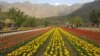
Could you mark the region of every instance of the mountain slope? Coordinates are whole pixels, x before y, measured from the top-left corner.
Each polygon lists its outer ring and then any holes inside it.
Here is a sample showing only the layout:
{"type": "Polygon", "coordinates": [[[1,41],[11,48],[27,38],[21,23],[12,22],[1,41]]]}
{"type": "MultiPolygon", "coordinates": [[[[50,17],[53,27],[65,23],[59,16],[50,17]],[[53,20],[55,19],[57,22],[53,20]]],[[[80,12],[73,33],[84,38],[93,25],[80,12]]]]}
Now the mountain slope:
{"type": "Polygon", "coordinates": [[[59,16],[68,15],[80,8],[82,5],[79,5],[81,4],[74,6],[76,5],[71,6],[63,5],[56,6],[47,4],[31,4],[30,2],[16,3],[11,4],[4,2],[0,2],[0,6],[1,6],[3,11],[7,11],[8,9],[13,7],[16,8],[20,9],[21,11],[26,12],[24,13],[30,16],[34,16],[39,18],[50,17],[55,16],[59,16]]]}
{"type": "Polygon", "coordinates": [[[77,10],[68,16],[74,16],[72,15],[76,16],[74,15],[80,16],[84,18],[89,18],[89,13],[93,10],[95,9],[96,11],[100,11],[100,0],[96,1],[93,2],[89,3],[88,3],[82,6],[83,7],[77,10]]]}

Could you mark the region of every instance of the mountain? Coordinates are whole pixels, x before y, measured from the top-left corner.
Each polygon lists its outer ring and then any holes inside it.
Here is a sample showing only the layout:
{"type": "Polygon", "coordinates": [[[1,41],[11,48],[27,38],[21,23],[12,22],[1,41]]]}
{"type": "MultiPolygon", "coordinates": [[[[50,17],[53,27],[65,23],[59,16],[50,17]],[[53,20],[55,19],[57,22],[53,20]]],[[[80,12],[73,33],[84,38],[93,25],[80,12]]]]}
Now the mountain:
{"type": "Polygon", "coordinates": [[[92,10],[96,10],[98,12],[99,11],[100,13],[100,0],[96,0],[96,1],[85,4],[79,9],[69,15],[70,16],[76,16],[74,15],[79,16],[80,16],[84,18],[89,18],[89,15],[92,10]]]}
{"type": "Polygon", "coordinates": [[[72,5],[73,6],[61,5],[56,6],[47,4],[33,4],[29,2],[25,2],[21,3],[17,2],[12,4],[4,2],[0,2],[0,6],[3,11],[8,11],[8,9],[13,7],[16,8],[20,9],[21,11],[26,12],[24,13],[30,16],[34,16],[38,18],[42,18],[55,16],[59,16],[68,15],[80,8],[81,8],[82,5],[78,4],[72,5]]]}

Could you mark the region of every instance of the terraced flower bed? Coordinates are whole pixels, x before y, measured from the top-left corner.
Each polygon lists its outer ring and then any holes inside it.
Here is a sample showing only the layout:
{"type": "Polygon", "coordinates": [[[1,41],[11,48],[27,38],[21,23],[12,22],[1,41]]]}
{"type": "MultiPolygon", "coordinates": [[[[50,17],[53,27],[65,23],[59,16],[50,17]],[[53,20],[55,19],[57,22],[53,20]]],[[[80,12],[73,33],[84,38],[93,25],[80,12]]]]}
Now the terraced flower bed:
{"type": "MultiPolygon", "coordinates": [[[[39,34],[40,32],[44,33],[38,36],[36,36],[34,35],[31,31],[30,35],[26,36],[26,41],[28,38],[31,39],[30,41],[29,41],[23,45],[22,45],[19,47],[18,47],[15,49],[5,53],[6,54],[2,54],[2,55],[11,56],[100,56],[100,48],[99,46],[95,46],[95,45],[89,42],[84,39],[83,39],[76,35],[74,35],[68,31],[66,30],[64,29],[66,28],[57,27],[53,27],[53,28],[48,30],[48,29],[40,31],[39,30],[39,34]],[[33,36],[35,36],[34,38],[35,39],[32,39],[30,38],[34,37],[33,36]],[[43,31],[46,33],[41,32],[43,31]]],[[[20,39],[23,37],[19,37],[21,38],[12,39],[16,41],[16,39],[20,39]]],[[[30,33],[26,33],[26,35],[28,34],[30,33]]],[[[4,44],[6,42],[5,40],[4,44]]],[[[2,51],[1,51],[2,53],[4,52],[2,51]]],[[[22,40],[17,40],[20,41],[22,40]]]]}

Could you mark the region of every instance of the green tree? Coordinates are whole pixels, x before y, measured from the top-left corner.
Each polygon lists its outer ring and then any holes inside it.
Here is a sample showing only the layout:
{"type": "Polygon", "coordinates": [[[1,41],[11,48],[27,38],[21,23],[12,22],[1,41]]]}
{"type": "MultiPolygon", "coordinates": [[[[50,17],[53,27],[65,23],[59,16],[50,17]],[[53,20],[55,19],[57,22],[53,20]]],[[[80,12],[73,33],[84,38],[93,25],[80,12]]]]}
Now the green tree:
{"type": "Polygon", "coordinates": [[[44,25],[45,27],[49,26],[50,23],[48,21],[44,21],[44,25]]]}
{"type": "Polygon", "coordinates": [[[23,26],[26,27],[36,27],[36,21],[35,17],[30,17],[28,18],[23,22],[23,26]]]}
{"type": "Polygon", "coordinates": [[[5,19],[7,18],[5,13],[3,12],[2,11],[0,7],[0,30],[2,30],[5,25],[5,19]]]}
{"type": "Polygon", "coordinates": [[[5,12],[2,11],[0,7],[0,21],[4,21],[7,17],[5,13],[5,12]]]}
{"type": "Polygon", "coordinates": [[[25,13],[17,9],[13,8],[9,9],[9,11],[7,12],[7,16],[8,15],[10,19],[14,21],[16,26],[19,27],[21,27],[22,23],[25,21],[26,17],[27,16],[23,14],[25,13]]]}
{"type": "Polygon", "coordinates": [[[93,25],[97,24],[95,25],[99,25],[100,21],[100,12],[98,12],[94,10],[93,9],[90,13],[90,20],[93,24],[93,25]]]}
{"type": "Polygon", "coordinates": [[[71,17],[68,21],[68,23],[75,26],[79,25],[83,23],[83,19],[82,18],[78,16],[73,16],[75,17],[71,17]]]}
{"type": "Polygon", "coordinates": [[[17,23],[15,23],[18,27],[22,26],[22,23],[26,20],[27,16],[25,15],[24,14],[24,13],[19,10],[20,11],[18,11],[16,16],[18,17],[15,22],[17,23]]]}
{"type": "Polygon", "coordinates": [[[16,21],[17,17],[17,10],[14,8],[10,8],[8,12],[7,13],[7,14],[9,17],[11,19],[15,21],[16,21]]]}

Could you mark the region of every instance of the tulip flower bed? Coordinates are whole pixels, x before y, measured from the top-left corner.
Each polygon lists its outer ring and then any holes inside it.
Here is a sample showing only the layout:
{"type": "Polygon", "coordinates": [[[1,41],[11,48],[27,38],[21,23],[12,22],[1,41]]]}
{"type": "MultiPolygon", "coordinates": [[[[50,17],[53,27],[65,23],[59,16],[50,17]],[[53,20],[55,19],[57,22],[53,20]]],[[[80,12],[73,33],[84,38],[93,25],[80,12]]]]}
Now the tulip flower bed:
{"type": "Polygon", "coordinates": [[[74,45],[74,47],[77,51],[79,56],[100,56],[100,48],[93,45],[94,44],[89,43],[86,41],[82,39],[81,39],[78,37],[69,33],[70,32],[63,31],[61,28],[60,30],[66,37],[70,42],[72,45],[73,47],[74,45]]]}
{"type": "Polygon", "coordinates": [[[39,30],[28,32],[17,34],[10,35],[6,36],[0,37],[0,54],[5,54],[5,53],[10,51],[16,48],[21,45],[26,43],[28,41],[35,38],[32,38],[36,36],[37,36],[43,33],[44,32],[48,31],[48,29],[42,29],[44,30],[39,30]]]}
{"type": "MultiPolygon", "coordinates": [[[[8,52],[8,53],[2,55],[11,56],[100,56],[100,47],[98,47],[87,41],[83,39],[82,39],[79,37],[70,33],[71,32],[67,32],[64,28],[56,27],[53,28],[48,30],[48,29],[44,31],[48,31],[40,35],[35,37],[35,38],[23,45],[13,50],[8,52]]],[[[26,35],[28,34],[30,33],[26,33],[26,35]]],[[[30,36],[31,37],[34,35],[30,36]]],[[[29,37],[28,35],[27,37],[29,37]]],[[[15,38],[14,40],[16,40],[15,38]]]]}
{"type": "Polygon", "coordinates": [[[43,56],[69,56],[69,52],[67,48],[64,44],[64,42],[60,33],[57,28],[56,30],[55,28],[54,34],[53,32],[52,38],[46,50],[47,51],[45,51],[43,56]]]}
{"type": "Polygon", "coordinates": [[[43,44],[43,43],[49,36],[53,31],[53,29],[48,32],[44,34],[39,37],[38,37],[27,44],[19,48],[12,52],[7,55],[9,56],[30,56],[34,55],[37,51],[37,50],[39,47],[39,46],[43,44]]]}
{"type": "Polygon", "coordinates": [[[81,36],[87,39],[96,43],[100,44],[100,32],[95,32],[84,30],[72,28],[64,28],[64,27],[62,28],[66,31],[68,31],[76,35],[81,36]]]}

